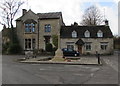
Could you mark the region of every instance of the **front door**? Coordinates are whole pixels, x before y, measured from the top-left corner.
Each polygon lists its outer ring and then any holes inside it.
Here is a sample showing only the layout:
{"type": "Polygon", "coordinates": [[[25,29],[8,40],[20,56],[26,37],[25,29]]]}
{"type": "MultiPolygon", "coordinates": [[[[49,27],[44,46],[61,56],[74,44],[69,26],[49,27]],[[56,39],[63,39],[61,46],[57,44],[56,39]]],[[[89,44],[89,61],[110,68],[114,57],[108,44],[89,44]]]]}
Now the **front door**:
{"type": "Polygon", "coordinates": [[[45,36],[45,44],[51,43],[50,42],[50,36],[45,36]]]}
{"type": "Polygon", "coordinates": [[[78,45],[78,53],[79,51],[81,55],[82,53],[82,46],[78,45]]]}

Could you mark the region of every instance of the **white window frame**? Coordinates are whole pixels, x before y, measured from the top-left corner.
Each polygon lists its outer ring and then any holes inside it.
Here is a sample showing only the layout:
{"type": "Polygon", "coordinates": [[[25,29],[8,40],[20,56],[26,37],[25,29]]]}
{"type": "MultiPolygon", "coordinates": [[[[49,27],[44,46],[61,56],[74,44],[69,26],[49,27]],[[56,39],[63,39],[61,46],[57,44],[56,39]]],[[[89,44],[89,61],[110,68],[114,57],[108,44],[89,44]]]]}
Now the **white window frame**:
{"type": "Polygon", "coordinates": [[[24,40],[24,49],[27,50],[32,50],[32,39],[28,38],[27,38],[25,39],[24,40]],[[29,49],[29,42],[31,44],[29,49]],[[26,48],[26,46],[27,46],[27,47],[26,48]]]}
{"type": "Polygon", "coordinates": [[[92,43],[90,42],[86,42],[85,45],[85,50],[87,51],[91,51],[92,49],[92,43]]]}
{"type": "Polygon", "coordinates": [[[72,33],[72,37],[75,38],[77,37],[77,32],[74,30],[72,33]]]}
{"type": "Polygon", "coordinates": [[[84,34],[86,38],[87,37],[90,37],[90,33],[87,29],[84,34]]]}
{"type": "Polygon", "coordinates": [[[67,46],[73,46],[69,49],[73,49],[74,51],[74,46],[75,48],[74,43],[75,42],[66,42],[67,48],[69,47],[67,46]]]}
{"type": "Polygon", "coordinates": [[[35,38],[31,39],[32,38],[27,38],[25,39],[24,40],[24,49],[27,50],[32,50],[36,48],[36,45],[35,47],[36,43],[36,39],[35,38]],[[29,48],[29,44],[30,42],[30,46],[29,48]],[[27,46],[27,47],[26,48],[26,46],[27,46]]]}
{"type": "Polygon", "coordinates": [[[74,50],[74,45],[70,44],[69,45],[68,43],[67,48],[70,49],[74,50]]]}
{"type": "Polygon", "coordinates": [[[101,42],[100,45],[101,50],[107,50],[108,44],[108,42],[101,42]]]}
{"type": "Polygon", "coordinates": [[[97,37],[103,37],[103,33],[100,29],[97,33],[97,37]]]}

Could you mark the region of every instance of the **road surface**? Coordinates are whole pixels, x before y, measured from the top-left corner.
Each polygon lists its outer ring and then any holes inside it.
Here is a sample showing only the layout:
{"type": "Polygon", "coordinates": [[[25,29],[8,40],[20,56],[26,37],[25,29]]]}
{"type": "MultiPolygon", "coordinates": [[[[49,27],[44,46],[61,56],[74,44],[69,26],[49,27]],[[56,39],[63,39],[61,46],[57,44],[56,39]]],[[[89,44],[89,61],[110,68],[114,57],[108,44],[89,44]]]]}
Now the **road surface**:
{"type": "Polygon", "coordinates": [[[105,62],[107,62],[105,59],[103,66],[93,65],[73,65],[53,64],[28,64],[15,62],[14,60],[18,58],[22,58],[24,56],[20,55],[18,56],[16,55],[3,55],[2,60],[2,83],[5,84],[117,84],[118,82],[118,71],[109,64],[105,62]]]}

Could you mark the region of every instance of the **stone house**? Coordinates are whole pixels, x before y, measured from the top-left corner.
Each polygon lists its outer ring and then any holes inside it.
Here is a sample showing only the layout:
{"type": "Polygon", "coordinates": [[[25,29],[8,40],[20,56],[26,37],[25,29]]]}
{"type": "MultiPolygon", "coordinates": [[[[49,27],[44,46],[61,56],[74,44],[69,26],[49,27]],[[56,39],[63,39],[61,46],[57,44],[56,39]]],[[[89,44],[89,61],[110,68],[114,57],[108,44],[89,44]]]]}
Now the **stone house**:
{"type": "Polygon", "coordinates": [[[101,54],[111,54],[113,51],[113,36],[111,31],[108,25],[92,26],[79,26],[73,25],[75,26],[62,26],[61,29],[61,48],[71,48],[78,51],[82,54],[95,54],[96,52],[96,51],[101,54]]]}
{"type": "Polygon", "coordinates": [[[56,35],[58,34],[60,29],[64,24],[62,17],[62,13],[60,12],[43,13],[39,13],[35,14],[34,12],[30,10],[28,11],[24,9],[23,8],[23,13],[21,17],[19,17],[16,21],[17,35],[20,42],[21,47],[25,50],[43,49],[45,50],[45,47],[47,43],[49,43],[53,44],[52,41],[52,35],[56,35]]]}
{"type": "Polygon", "coordinates": [[[53,44],[52,37],[52,35],[58,35],[58,33],[60,33],[61,43],[61,49],[64,48],[71,48],[78,51],[82,54],[88,54],[86,53],[95,54],[96,52],[97,51],[102,54],[107,54],[112,53],[113,49],[113,36],[111,31],[108,25],[108,21],[106,21],[106,25],[96,26],[78,26],[77,24],[70,26],[65,26],[64,21],[63,23],[62,13],[60,12],[42,13],[37,13],[37,14],[30,10],[28,11],[24,9],[23,8],[23,13],[21,17],[19,17],[16,21],[17,34],[21,47],[25,50],[43,49],[45,50],[45,47],[47,43],[49,43],[53,44]]]}

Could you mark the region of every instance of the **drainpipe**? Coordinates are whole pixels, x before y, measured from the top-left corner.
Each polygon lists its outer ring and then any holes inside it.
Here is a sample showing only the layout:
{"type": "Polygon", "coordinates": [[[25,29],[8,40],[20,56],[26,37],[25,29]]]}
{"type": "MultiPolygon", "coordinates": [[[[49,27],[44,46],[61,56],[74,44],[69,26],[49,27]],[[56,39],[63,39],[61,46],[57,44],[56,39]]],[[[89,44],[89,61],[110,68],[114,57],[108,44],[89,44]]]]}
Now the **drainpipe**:
{"type": "Polygon", "coordinates": [[[40,22],[38,17],[38,51],[39,49],[39,22],[40,22]]]}

